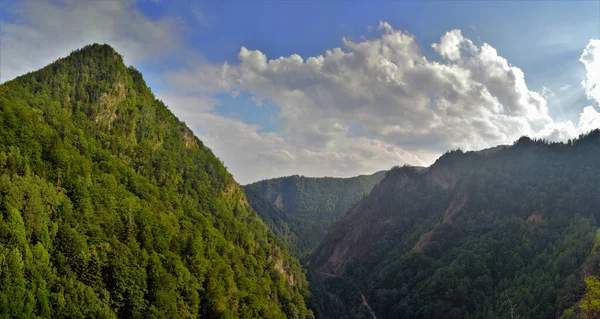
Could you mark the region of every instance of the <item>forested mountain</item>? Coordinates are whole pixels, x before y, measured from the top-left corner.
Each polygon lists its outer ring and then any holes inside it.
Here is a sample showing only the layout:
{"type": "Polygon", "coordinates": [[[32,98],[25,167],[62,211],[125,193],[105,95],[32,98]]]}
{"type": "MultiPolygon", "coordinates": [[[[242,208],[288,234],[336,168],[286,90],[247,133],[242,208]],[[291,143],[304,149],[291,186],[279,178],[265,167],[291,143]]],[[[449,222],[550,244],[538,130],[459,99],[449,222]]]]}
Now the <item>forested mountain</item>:
{"type": "Polygon", "coordinates": [[[372,190],[373,186],[380,182],[386,174],[384,170],[371,175],[364,175],[348,178],[334,178],[330,177],[312,178],[297,175],[266,180],[244,186],[250,204],[258,213],[263,220],[289,247],[291,252],[298,258],[304,257],[318,246],[333,223],[338,218],[372,190]]]}
{"type": "Polygon", "coordinates": [[[304,318],[313,316],[304,303],[308,284],[298,261],[278,246],[272,234],[249,206],[242,189],[208,148],[152,94],[138,71],[123,64],[122,57],[109,46],[95,44],[84,48],[39,70],[0,84],[0,316],[18,318],[304,318]]]}
{"type": "Polygon", "coordinates": [[[310,261],[314,282],[312,302],[318,318],[372,318],[371,309],[378,318],[598,318],[600,307],[600,283],[594,275],[598,269],[600,236],[596,236],[600,217],[600,131],[596,130],[567,143],[549,143],[523,137],[513,145],[488,152],[463,152],[459,150],[446,153],[425,171],[408,167],[397,167],[391,170],[372,192],[340,219],[310,261]]]}

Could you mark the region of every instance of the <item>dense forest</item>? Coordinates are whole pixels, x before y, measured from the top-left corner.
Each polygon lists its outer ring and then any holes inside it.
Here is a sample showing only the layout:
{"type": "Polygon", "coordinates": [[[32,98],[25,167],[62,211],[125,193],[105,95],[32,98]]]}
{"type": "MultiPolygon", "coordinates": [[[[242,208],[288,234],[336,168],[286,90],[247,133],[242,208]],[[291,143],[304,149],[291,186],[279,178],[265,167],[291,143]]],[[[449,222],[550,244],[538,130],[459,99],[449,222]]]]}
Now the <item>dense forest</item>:
{"type": "Polygon", "coordinates": [[[386,172],[382,171],[371,175],[364,175],[348,178],[334,178],[330,177],[312,178],[297,175],[266,180],[244,186],[250,204],[258,213],[262,219],[284,242],[295,256],[299,258],[305,257],[315,249],[323,240],[327,232],[338,218],[372,190],[374,186],[382,180],[386,172]]]}
{"type": "Polygon", "coordinates": [[[600,282],[595,275],[600,261],[598,223],[600,217],[600,131],[596,130],[566,143],[550,143],[523,137],[513,145],[479,153],[456,150],[445,154],[426,170],[417,170],[409,166],[393,168],[375,189],[340,219],[310,261],[313,283],[311,302],[318,318],[373,318],[371,311],[379,318],[595,318],[600,314],[600,282]]]}
{"type": "Polygon", "coordinates": [[[9,318],[313,318],[306,306],[307,282],[299,262],[277,244],[277,240],[247,203],[244,192],[210,150],[152,94],[138,71],[123,64],[122,57],[109,46],[95,44],[84,48],[39,70],[0,85],[0,258],[0,317],[9,318]]]}

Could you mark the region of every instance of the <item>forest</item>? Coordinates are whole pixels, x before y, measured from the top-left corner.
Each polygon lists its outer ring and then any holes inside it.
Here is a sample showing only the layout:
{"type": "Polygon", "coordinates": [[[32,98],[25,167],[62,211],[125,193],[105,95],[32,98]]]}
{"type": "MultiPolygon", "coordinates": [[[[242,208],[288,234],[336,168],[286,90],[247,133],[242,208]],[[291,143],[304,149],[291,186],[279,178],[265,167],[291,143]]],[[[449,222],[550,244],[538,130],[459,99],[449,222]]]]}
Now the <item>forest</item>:
{"type": "Polygon", "coordinates": [[[369,175],[364,175],[348,178],[334,178],[330,177],[314,178],[295,175],[261,181],[243,186],[250,204],[257,212],[260,217],[289,248],[291,253],[298,258],[304,258],[314,251],[338,218],[372,190],[374,186],[382,180],[386,172],[382,171],[369,175]]]}
{"type": "Polygon", "coordinates": [[[124,65],[122,57],[109,46],[94,44],[85,47],[41,69],[0,85],[0,265],[0,317],[8,318],[313,318],[304,301],[308,293],[305,273],[298,261],[283,247],[248,204],[244,192],[221,162],[148,88],[139,71],[124,65]]]}
{"type": "Polygon", "coordinates": [[[393,168],[376,188],[340,220],[311,259],[314,280],[312,301],[318,318],[370,318],[371,314],[361,301],[363,295],[378,318],[597,318],[599,308],[597,272],[600,259],[598,253],[598,221],[600,217],[600,161],[600,131],[596,130],[566,143],[555,143],[523,137],[512,145],[484,153],[455,151],[446,153],[424,172],[408,166],[393,168]]]}

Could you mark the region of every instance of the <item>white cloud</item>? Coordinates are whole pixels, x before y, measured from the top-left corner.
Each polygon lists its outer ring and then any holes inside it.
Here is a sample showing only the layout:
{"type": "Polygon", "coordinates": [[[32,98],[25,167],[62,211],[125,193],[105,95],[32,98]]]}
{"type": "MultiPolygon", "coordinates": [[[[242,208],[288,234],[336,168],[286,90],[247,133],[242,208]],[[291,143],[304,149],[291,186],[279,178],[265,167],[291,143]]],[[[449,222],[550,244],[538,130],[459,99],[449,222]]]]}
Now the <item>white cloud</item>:
{"type": "Polygon", "coordinates": [[[424,165],[421,161],[413,155],[404,151],[398,146],[390,145],[378,140],[361,137],[352,138],[341,136],[329,147],[319,150],[294,144],[290,138],[274,132],[261,132],[260,125],[251,125],[239,120],[207,112],[197,111],[193,105],[181,108],[182,104],[175,104],[180,107],[174,110],[195,132],[200,134],[203,141],[208,146],[222,159],[239,182],[244,183],[286,175],[301,174],[309,176],[348,176],[371,173],[381,169],[386,169],[399,164],[409,162],[419,165],[424,165]]]}
{"type": "MultiPolygon", "coordinates": [[[[292,167],[299,173],[308,175],[331,174],[353,175],[360,171],[382,169],[384,163],[421,165],[430,163],[441,153],[450,148],[477,149],[512,142],[524,134],[554,140],[566,140],[597,125],[597,112],[591,107],[584,109],[576,126],[570,121],[556,122],[549,116],[546,98],[554,97],[555,93],[546,88],[540,93],[528,89],[523,71],[512,65],[489,44],[476,45],[458,30],[449,31],[432,47],[443,58],[442,62],[430,61],[424,56],[412,35],[392,28],[387,22],[380,22],[378,36],[357,42],[344,38],[344,47],[327,50],[324,55],[303,58],[298,55],[269,59],[263,52],[242,47],[238,56],[240,64],[198,65],[192,72],[183,70],[169,75],[170,79],[190,89],[208,86],[213,91],[245,90],[256,96],[267,98],[280,108],[279,120],[284,132],[273,134],[282,140],[278,146],[262,150],[262,154],[283,150],[295,156],[286,158],[294,165],[279,160],[282,172],[292,167]],[[354,136],[349,127],[360,127],[361,136],[354,136]],[[213,86],[205,82],[210,78],[213,86]]],[[[258,137],[252,143],[260,144],[263,137],[256,127],[245,127],[258,137]]],[[[241,167],[260,167],[262,163],[246,159],[241,167]]],[[[239,173],[242,180],[252,180],[239,173]]],[[[590,62],[586,55],[582,62],[590,62]]]]}
{"type": "Polygon", "coordinates": [[[579,126],[581,132],[587,132],[591,130],[600,128],[600,112],[596,111],[592,106],[587,106],[580,115],[579,126]]]}
{"type": "Polygon", "coordinates": [[[461,56],[461,48],[464,43],[469,44],[471,49],[476,50],[473,46],[472,41],[464,39],[460,30],[453,30],[448,32],[441,38],[441,42],[432,44],[432,47],[444,58],[454,61],[458,60],[461,56]]]}
{"type": "Polygon", "coordinates": [[[586,93],[589,99],[594,99],[600,106],[600,40],[590,40],[590,41],[584,50],[579,60],[581,62],[584,64],[587,72],[587,78],[582,83],[586,90],[586,93]]]}

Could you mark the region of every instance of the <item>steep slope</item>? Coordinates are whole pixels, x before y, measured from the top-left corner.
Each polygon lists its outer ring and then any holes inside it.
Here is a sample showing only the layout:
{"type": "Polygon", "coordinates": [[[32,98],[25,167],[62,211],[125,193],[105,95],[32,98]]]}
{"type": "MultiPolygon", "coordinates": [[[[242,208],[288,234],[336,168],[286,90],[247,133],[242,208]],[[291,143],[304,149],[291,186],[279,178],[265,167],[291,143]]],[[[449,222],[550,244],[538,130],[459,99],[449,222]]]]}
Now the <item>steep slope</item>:
{"type": "Polygon", "coordinates": [[[583,279],[598,269],[598,258],[590,259],[600,212],[600,131],[596,130],[569,143],[549,143],[522,138],[512,146],[489,152],[448,152],[424,172],[407,167],[392,169],[375,189],[338,221],[310,262],[314,277],[323,281],[315,281],[312,302],[317,310],[317,317],[332,318],[368,316],[368,311],[362,304],[361,292],[378,318],[508,318],[511,311],[522,318],[553,318],[575,304],[584,291],[583,279]]]}
{"type": "Polygon", "coordinates": [[[272,230],[276,238],[282,241],[286,247],[288,247],[291,254],[298,257],[302,257],[319,245],[321,241],[325,236],[325,230],[322,224],[314,221],[308,221],[287,213],[281,210],[251,189],[245,189],[248,201],[252,207],[269,228],[272,230]]]}
{"type": "Polygon", "coordinates": [[[371,175],[363,175],[350,178],[310,178],[297,175],[266,180],[243,186],[247,193],[253,195],[248,197],[250,205],[257,210],[260,216],[274,231],[282,237],[294,255],[299,258],[304,257],[318,246],[334,221],[372,190],[373,186],[379,182],[385,175],[385,170],[371,175]]]}
{"type": "Polygon", "coordinates": [[[274,238],[247,203],[244,192],[209,149],[151,93],[138,71],[123,64],[122,57],[109,46],[95,44],[84,48],[39,70],[0,85],[0,258],[0,312],[3,317],[126,318],[312,318],[304,303],[307,284],[300,264],[276,244],[274,238]]]}

